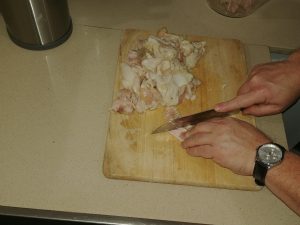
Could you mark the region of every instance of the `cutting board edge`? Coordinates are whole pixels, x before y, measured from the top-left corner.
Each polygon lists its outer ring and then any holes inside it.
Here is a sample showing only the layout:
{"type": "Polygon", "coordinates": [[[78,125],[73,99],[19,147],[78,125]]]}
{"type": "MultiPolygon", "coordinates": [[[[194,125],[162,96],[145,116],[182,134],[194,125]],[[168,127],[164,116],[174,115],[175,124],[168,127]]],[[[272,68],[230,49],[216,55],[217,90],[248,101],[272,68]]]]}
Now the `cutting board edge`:
{"type": "Polygon", "coordinates": [[[104,154],[104,159],[102,165],[102,169],[103,175],[107,178],[113,178],[110,174],[109,166],[106,164],[108,164],[107,155],[108,154],[106,150],[104,154]]]}
{"type": "Polygon", "coordinates": [[[145,179],[142,177],[138,178],[138,177],[123,176],[106,173],[105,173],[103,169],[103,173],[106,178],[111,179],[118,180],[131,181],[135,181],[149,183],[165,184],[174,185],[187,186],[203,188],[213,188],[230,190],[249,191],[258,191],[262,190],[262,187],[255,185],[257,186],[251,186],[247,185],[238,187],[237,186],[223,185],[211,185],[203,183],[185,182],[178,182],[175,180],[170,181],[157,179],[159,180],[153,180],[145,179]]]}
{"type": "MultiPolygon", "coordinates": [[[[171,32],[168,30],[169,33],[185,37],[185,38],[194,37],[207,39],[211,39],[220,40],[220,39],[225,40],[232,41],[240,43],[244,46],[246,45],[240,40],[236,38],[222,37],[218,36],[209,36],[198,34],[187,34],[175,33],[171,32]]],[[[147,30],[132,28],[127,28],[122,30],[123,36],[124,39],[125,33],[138,32],[142,32],[150,34],[156,34],[158,30],[159,30],[165,27],[163,25],[160,29],[152,30],[147,30]]],[[[122,38],[121,42],[121,44],[123,40],[122,38]]]]}

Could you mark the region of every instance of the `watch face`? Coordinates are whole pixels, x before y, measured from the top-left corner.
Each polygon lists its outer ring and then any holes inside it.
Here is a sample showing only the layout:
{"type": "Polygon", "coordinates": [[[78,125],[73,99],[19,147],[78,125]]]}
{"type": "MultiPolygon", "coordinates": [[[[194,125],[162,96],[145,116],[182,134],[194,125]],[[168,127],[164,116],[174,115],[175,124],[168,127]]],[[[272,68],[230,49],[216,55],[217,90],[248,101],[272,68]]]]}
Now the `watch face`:
{"type": "Polygon", "coordinates": [[[264,163],[270,165],[278,163],[282,158],[283,156],[282,150],[277,146],[273,144],[266,144],[262,146],[261,146],[258,151],[258,155],[260,160],[264,163]]]}

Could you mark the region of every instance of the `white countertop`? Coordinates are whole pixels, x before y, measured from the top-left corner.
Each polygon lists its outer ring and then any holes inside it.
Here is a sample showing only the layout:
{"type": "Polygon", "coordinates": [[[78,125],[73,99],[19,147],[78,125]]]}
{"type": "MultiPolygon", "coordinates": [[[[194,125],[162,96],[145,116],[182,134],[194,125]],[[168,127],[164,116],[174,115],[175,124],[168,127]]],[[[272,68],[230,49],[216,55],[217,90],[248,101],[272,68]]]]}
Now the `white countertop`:
{"type": "Polygon", "coordinates": [[[91,0],[87,1],[79,0],[70,0],[69,3],[72,16],[75,23],[85,25],[118,29],[132,28],[152,30],[156,30],[165,25],[170,31],[180,34],[191,34],[216,37],[235,38],[245,42],[243,43],[269,46],[276,49],[294,49],[300,47],[300,31],[299,27],[300,19],[300,0],[290,0],[286,1],[280,0],[271,0],[264,5],[251,15],[243,18],[231,18],[223,16],[210,9],[205,0],[128,0],[124,1],[118,0],[112,0],[108,1],[102,0],[91,0]]]}
{"type": "MultiPolygon", "coordinates": [[[[183,1],[168,0],[162,1],[127,1],[134,10],[139,11],[144,3],[147,13],[141,20],[124,9],[129,6],[122,1],[113,1],[89,1],[89,7],[81,1],[70,1],[70,9],[75,25],[71,38],[61,46],[48,51],[31,51],[22,49],[14,45],[7,36],[2,17],[0,21],[0,176],[0,205],[40,209],[134,217],[201,223],[234,225],[232,224],[266,224],[266,217],[272,225],[299,224],[300,220],[296,215],[266,189],[256,192],[228,190],[132,181],[110,180],[102,175],[102,164],[108,121],[109,109],[111,105],[113,85],[119,46],[122,33],[121,28],[130,27],[148,29],[155,29],[162,25],[167,25],[172,32],[217,35],[221,34],[207,26],[209,20],[213,21],[220,16],[201,7],[205,1],[199,1],[199,24],[206,28],[202,30],[185,26],[183,21],[176,21],[175,11],[195,19],[197,7],[186,6],[181,8],[183,1]],[[189,15],[187,7],[193,12],[189,15]],[[112,17],[107,13],[110,8],[112,17]],[[201,12],[208,17],[203,18],[201,12]],[[163,14],[169,12],[165,18],[163,14]]],[[[260,119],[257,125],[281,143],[286,144],[281,117],[276,116],[260,119]]],[[[248,62],[250,66],[256,63],[268,61],[268,48],[258,45],[247,46],[248,62]]],[[[295,47],[300,41],[290,34],[289,38],[277,37],[268,38],[271,43],[282,48],[295,47]]],[[[255,43],[255,38],[249,38],[241,32],[235,32],[232,37],[240,36],[246,43],[255,43]]],[[[188,4],[198,4],[193,0],[189,0],[188,4]]],[[[288,21],[300,21],[298,17],[288,21]]],[[[224,26],[230,21],[226,17],[224,26]]],[[[290,1],[295,5],[300,1],[290,1]]],[[[228,32],[222,36],[231,36],[228,32]]],[[[283,24],[287,20],[280,20],[283,24]]]]}

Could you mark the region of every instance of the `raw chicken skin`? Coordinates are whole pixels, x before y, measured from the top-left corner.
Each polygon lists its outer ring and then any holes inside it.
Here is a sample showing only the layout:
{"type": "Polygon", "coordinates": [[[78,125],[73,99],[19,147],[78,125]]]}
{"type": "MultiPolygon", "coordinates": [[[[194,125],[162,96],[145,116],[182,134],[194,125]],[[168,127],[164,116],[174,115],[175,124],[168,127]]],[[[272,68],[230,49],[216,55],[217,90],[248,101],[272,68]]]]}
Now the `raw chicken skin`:
{"type": "Polygon", "coordinates": [[[168,33],[166,29],[161,29],[156,36],[152,35],[145,40],[138,44],[136,49],[132,49],[128,52],[127,61],[121,63],[121,88],[117,97],[113,103],[112,110],[121,113],[129,114],[135,111],[141,113],[147,110],[152,110],[162,106],[176,106],[185,99],[192,100],[196,99],[195,91],[201,82],[192,75],[191,71],[196,65],[199,59],[205,52],[205,42],[191,42],[180,36],[168,33]]]}

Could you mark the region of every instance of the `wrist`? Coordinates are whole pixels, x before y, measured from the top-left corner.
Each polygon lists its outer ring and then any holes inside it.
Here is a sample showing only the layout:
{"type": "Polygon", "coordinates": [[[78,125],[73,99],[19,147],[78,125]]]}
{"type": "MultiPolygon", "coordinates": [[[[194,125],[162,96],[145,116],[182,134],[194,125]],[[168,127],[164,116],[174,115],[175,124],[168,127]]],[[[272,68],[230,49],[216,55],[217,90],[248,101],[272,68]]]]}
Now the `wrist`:
{"type": "Polygon", "coordinates": [[[287,166],[287,165],[291,158],[293,158],[293,153],[286,151],[284,158],[284,159],[281,164],[271,169],[266,175],[265,179],[265,183],[266,187],[269,187],[274,181],[274,179],[277,179],[282,176],[282,174],[286,173],[290,173],[290,171],[284,171],[290,166],[287,166]]]}

